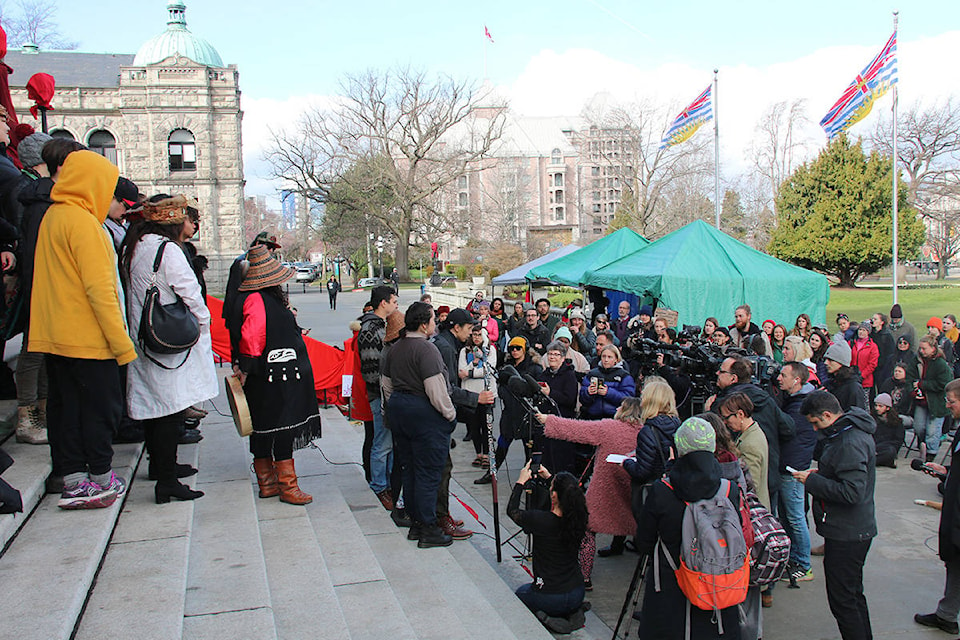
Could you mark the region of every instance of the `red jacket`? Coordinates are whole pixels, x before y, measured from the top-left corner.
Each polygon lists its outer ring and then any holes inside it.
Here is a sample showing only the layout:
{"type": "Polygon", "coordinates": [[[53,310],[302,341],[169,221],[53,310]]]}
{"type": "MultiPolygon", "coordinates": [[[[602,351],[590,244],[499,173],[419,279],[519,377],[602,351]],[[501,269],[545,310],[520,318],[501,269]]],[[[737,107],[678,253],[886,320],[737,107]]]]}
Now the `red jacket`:
{"type": "Polygon", "coordinates": [[[861,373],[863,388],[868,389],[873,387],[874,383],[873,378],[873,374],[878,365],[879,357],[879,350],[877,345],[872,339],[868,338],[862,348],[858,343],[857,339],[851,341],[851,366],[857,367],[861,373]]]}

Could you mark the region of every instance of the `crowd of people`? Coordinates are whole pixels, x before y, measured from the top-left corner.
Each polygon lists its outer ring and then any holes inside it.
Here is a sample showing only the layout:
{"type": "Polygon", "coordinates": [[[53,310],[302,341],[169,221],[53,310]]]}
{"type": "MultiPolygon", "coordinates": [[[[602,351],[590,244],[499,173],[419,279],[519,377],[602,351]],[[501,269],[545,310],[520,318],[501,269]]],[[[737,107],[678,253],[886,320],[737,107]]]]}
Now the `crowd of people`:
{"type": "MultiPolygon", "coordinates": [[[[533,537],[533,583],[518,590],[518,596],[554,632],[575,629],[582,618],[596,560],[636,551],[649,557],[640,638],[714,637],[756,640],[763,635],[763,611],[773,606],[777,578],[795,584],[816,580],[810,555],[823,555],[823,577],[830,607],[843,638],[872,638],[862,571],[877,527],[873,500],[876,466],[893,466],[907,439],[905,425],[913,427],[921,463],[946,478],[946,493],[957,499],[947,468],[933,461],[954,428],[953,408],[960,409],[952,348],[958,336],[953,315],[929,320],[927,335],[918,337],[898,305],[857,325],[841,313],[834,333],[802,313],[790,326],[770,319],[755,325],[749,305],[735,308],[731,326],[709,317],[695,336],[681,335],[649,306],[620,302],[613,322],[602,309],[589,320],[579,304],[557,314],[546,299],[507,306],[500,297],[488,302],[482,291],[464,308],[433,308],[428,294],[401,315],[392,288],[372,291],[371,310],[356,324],[362,372],[375,410],[368,432],[370,485],[397,525],[408,528],[420,547],[447,545],[472,535],[447,509],[455,427],[462,422],[476,455],[471,464],[482,471],[475,484],[491,482],[490,466],[502,467],[513,440],[520,440],[526,460],[506,513],[533,537]],[[672,570],[686,553],[682,523],[687,505],[717,498],[722,493],[741,513],[754,514],[755,505],[774,518],[791,544],[775,579],[746,584],[735,608],[689,609],[690,599],[672,570]],[[711,393],[701,405],[691,401],[690,379],[658,355],[652,367],[636,363],[647,341],[670,345],[709,342],[720,356],[711,393]],[[507,365],[511,376],[536,379],[543,402],[524,397],[501,377],[507,365]],[[538,479],[543,488],[539,504],[521,505],[522,487],[538,479]],[[756,355],[776,363],[772,380],[758,379],[756,355]],[[499,428],[492,439],[494,396],[501,398],[499,428]],[[825,544],[811,549],[810,518],[825,544]],[[612,536],[610,545],[597,550],[596,534],[612,536]],[[389,330],[391,315],[401,329],[389,330]]],[[[946,553],[948,593],[936,614],[916,617],[920,624],[956,625],[955,554],[946,553]]],[[[745,539],[753,540],[749,514],[739,524],[745,539]]],[[[948,544],[957,506],[946,508],[948,544]]]]}

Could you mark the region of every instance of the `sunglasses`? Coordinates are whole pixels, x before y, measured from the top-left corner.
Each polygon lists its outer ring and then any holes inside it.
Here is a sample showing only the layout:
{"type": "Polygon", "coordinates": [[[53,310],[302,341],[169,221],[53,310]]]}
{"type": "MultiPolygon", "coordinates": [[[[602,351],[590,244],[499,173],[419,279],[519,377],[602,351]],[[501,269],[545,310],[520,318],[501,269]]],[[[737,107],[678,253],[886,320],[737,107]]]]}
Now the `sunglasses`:
{"type": "Polygon", "coordinates": [[[524,347],[515,345],[514,346],[510,346],[509,349],[511,351],[522,351],[524,347]]]}

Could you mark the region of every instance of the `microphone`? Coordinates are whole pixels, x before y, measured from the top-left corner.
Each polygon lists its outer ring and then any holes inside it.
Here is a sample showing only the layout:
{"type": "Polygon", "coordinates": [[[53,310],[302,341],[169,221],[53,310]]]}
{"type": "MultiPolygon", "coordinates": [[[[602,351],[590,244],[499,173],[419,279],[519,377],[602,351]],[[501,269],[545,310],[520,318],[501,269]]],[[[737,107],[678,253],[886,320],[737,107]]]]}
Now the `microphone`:
{"type": "Polygon", "coordinates": [[[527,394],[532,397],[535,397],[537,393],[541,393],[541,388],[537,380],[533,378],[530,374],[525,374],[521,377],[526,384],[527,390],[527,394]]]}
{"type": "Polygon", "coordinates": [[[507,384],[509,387],[509,381],[513,378],[519,378],[519,373],[513,365],[507,365],[502,367],[498,375],[498,384],[507,384]]]}
{"type": "Polygon", "coordinates": [[[920,471],[924,471],[925,464],[920,460],[915,458],[915,459],[911,460],[911,465],[910,465],[913,470],[920,471]]]}
{"type": "Polygon", "coordinates": [[[528,384],[526,380],[518,375],[512,377],[507,380],[507,388],[513,393],[519,396],[524,396],[528,395],[528,384]]]}

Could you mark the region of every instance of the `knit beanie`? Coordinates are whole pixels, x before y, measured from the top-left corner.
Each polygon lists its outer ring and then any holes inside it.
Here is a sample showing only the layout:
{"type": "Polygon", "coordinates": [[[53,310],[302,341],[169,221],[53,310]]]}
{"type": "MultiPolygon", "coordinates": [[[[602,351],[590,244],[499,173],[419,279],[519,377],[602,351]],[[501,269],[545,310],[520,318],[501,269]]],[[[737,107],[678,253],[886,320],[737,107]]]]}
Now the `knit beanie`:
{"type": "Polygon", "coordinates": [[[701,418],[691,417],[684,421],[675,433],[674,440],[678,457],[682,457],[689,453],[697,451],[715,452],[716,446],[716,433],[711,424],[701,418]]]}
{"type": "Polygon", "coordinates": [[[42,149],[46,142],[52,139],[49,135],[41,132],[37,132],[30,135],[20,141],[18,148],[18,155],[24,167],[33,167],[37,165],[44,164],[41,154],[42,149]]]}
{"type": "Polygon", "coordinates": [[[525,338],[521,336],[516,336],[509,341],[508,347],[516,346],[520,346],[525,350],[527,347],[527,342],[525,338]]]}
{"type": "Polygon", "coordinates": [[[645,305],[647,304],[641,306],[639,310],[638,315],[652,316],[653,310],[651,305],[645,305]]]}
{"type": "Polygon", "coordinates": [[[831,344],[826,350],[823,357],[826,359],[832,360],[844,366],[850,366],[852,355],[850,346],[845,341],[839,341],[831,344]]]}
{"type": "Polygon", "coordinates": [[[874,400],[874,404],[877,405],[885,406],[889,408],[893,408],[892,397],[887,393],[878,394],[874,400]]]}
{"type": "Polygon", "coordinates": [[[932,326],[937,328],[941,333],[943,330],[942,319],[939,317],[931,317],[926,324],[926,327],[929,328],[932,326]]]}
{"type": "Polygon", "coordinates": [[[558,340],[565,337],[568,341],[572,341],[572,335],[569,329],[564,326],[559,327],[554,335],[554,339],[558,340]]]}
{"type": "Polygon", "coordinates": [[[903,315],[900,303],[892,305],[889,316],[893,320],[899,320],[903,318],[903,315]]]}

